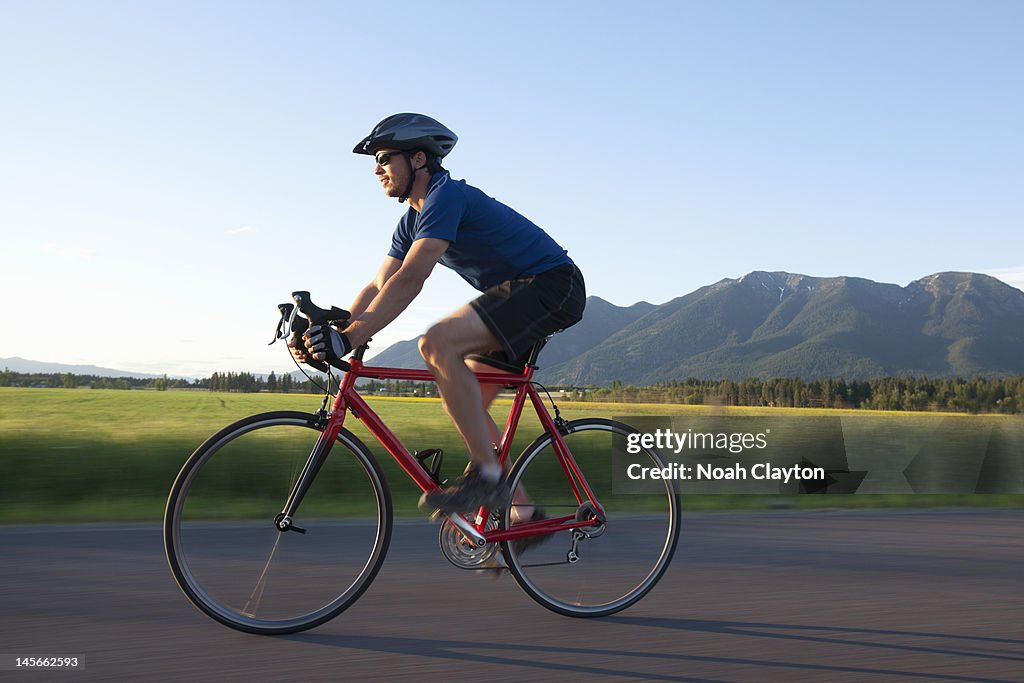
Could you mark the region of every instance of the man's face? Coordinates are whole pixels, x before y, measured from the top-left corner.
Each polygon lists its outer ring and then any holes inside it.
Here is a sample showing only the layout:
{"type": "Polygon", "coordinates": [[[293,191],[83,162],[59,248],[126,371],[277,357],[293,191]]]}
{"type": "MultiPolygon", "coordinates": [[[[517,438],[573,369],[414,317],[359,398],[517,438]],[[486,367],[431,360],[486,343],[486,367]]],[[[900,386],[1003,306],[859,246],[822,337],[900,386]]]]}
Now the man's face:
{"type": "Polygon", "coordinates": [[[411,172],[411,167],[406,156],[397,150],[389,149],[382,149],[375,153],[376,164],[374,171],[382,185],[387,196],[392,197],[400,197],[408,182],[411,172]]]}

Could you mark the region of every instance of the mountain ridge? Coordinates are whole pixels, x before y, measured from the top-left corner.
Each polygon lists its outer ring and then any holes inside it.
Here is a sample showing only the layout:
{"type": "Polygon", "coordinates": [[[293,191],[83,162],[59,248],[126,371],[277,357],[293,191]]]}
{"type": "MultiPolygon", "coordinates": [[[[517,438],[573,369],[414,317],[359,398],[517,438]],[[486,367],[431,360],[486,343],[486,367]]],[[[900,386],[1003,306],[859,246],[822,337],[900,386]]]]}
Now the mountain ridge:
{"type": "Polygon", "coordinates": [[[66,364],[32,360],[19,357],[11,357],[7,358],[0,358],[0,369],[8,369],[14,372],[30,374],[41,374],[68,373],[78,375],[90,375],[109,378],[128,378],[151,379],[163,377],[163,375],[118,370],[89,364],[66,364]]]}
{"type": "MultiPolygon", "coordinates": [[[[833,376],[854,379],[909,375],[952,376],[1024,374],[1024,361],[1013,351],[1024,344],[1024,293],[988,275],[958,272],[934,273],[903,286],[850,276],[817,277],[781,271],[754,271],[738,278],[726,278],[659,305],[642,302],[623,308],[591,296],[582,322],[553,337],[541,355],[537,380],[553,384],[606,385],[614,381],[637,384],[686,379],[740,379],[744,377],[797,376],[810,380],[833,376]]],[[[423,367],[414,339],[386,349],[373,359],[376,366],[423,367]]]]}
{"type": "Polygon", "coordinates": [[[913,281],[905,287],[847,276],[824,278],[781,272],[755,271],[736,279],[724,279],[672,300],[613,335],[608,342],[569,361],[545,370],[544,381],[576,384],[607,383],[615,372],[621,382],[644,384],[670,379],[741,379],[747,376],[798,376],[811,380],[828,376],[861,379],[892,375],[1024,374],[1024,361],[1012,352],[1024,343],[1024,293],[990,276],[973,273],[941,272],[913,281]]]}
{"type": "MultiPolygon", "coordinates": [[[[902,286],[850,276],[816,277],[782,271],[754,271],[738,278],[725,278],[658,305],[644,301],[621,307],[595,296],[588,297],[583,321],[553,337],[540,356],[539,382],[568,385],[653,384],[671,380],[798,376],[806,380],[826,378],[862,379],[909,375],[938,377],[1024,374],[1024,292],[988,275],[950,271],[931,274],[902,286]]],[[[0,366],[19,372],[91,374],[100,376],[153,378],[161,376],[83,365],[44,363],[15,357],[0,359],[0,366]]],[[[369,359],[370,365],[423,368],[415,339],[395,343],[369,359]]]]}

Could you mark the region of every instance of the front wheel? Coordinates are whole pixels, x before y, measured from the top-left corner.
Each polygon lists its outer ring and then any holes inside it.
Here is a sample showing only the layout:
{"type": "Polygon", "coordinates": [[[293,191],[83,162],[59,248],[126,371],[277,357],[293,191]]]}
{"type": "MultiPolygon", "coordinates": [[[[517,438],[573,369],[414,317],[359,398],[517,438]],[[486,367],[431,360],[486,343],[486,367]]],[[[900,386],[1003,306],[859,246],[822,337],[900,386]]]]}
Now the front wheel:
{"type": "MultiPolygon", "coordinates": [[[[544,433],[519,456],[508,477],[516,496],[512,505],[504,512],[503,529],[531,517],[535,509],[548,518],[577,514],[578,520],[595,519],[595,525],[575,531],[560,531],[544,537],[502,543],[507,568],[524,591],[543,606],[564,615],[576,617],[606,616],[631,606],[650,591],[666,571],[678,541],[680,522],[680,499],[670,481],[662,481],[639,492],[624,485],[613,486],[613,467],[625,465],[622,456],[627,437],[638,431],[624,423],[595,418],[572,421],[562,439],[594,493],[601,510],[597,513],[587,501],[581,505],[555,452],[553,436],[544,433]]],[[[657,450],[641,447],[638,454],[628,454],[629,461],[648,467],[664,468],[666,462],[657,450]]]]}
{"type": "Polygon", "coordinates": [[[341,431],[295,516],[294,525],[306,531],[279,531],[275,523],[321,432],[313,415],[282,411],[252,416],[223,429],[201,445],[185,463],[169,494],[164,521],[164,542],[168,561],[176,582],[195,606],[220,623],[245,632],[270,635],[296,632],[322,624],[350,606],[370,584],[385,558],[392,527],[392,505],[383,472],[367,447],[346,429],[341,431]]]}

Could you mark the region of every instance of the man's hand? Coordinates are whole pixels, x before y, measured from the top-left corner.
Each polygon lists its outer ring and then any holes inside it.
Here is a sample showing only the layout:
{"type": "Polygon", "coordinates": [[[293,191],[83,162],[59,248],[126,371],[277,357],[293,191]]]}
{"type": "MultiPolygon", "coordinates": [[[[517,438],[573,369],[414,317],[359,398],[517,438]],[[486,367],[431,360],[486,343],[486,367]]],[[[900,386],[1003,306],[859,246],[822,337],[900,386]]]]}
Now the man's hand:
{"type": "Polygon", "coordinates": [[[285,343],[296,361],[307,365],[311,359],[311,356],[307,355],[303,338],[303,334],[309,327],[308,321],[304,318],[296,316],[292,323],[292,331],[285,343]]]}
{"type": "Polygon", "coordinates": [[[346,355],[351,352],[353,347],[345,334],[329,326],[314,325],[309,328],[304,335],[306,351],[315,359],[326,362],[331,365],[336,365],[346,355]]]}
{"type": "Polygon", "coordinates": [[[313,359],[307,353],[304,342],[301,335],[297,332],[293,332],[288,338],[286,343],[292,355],[298,363],[307,364],[313,359]]]}

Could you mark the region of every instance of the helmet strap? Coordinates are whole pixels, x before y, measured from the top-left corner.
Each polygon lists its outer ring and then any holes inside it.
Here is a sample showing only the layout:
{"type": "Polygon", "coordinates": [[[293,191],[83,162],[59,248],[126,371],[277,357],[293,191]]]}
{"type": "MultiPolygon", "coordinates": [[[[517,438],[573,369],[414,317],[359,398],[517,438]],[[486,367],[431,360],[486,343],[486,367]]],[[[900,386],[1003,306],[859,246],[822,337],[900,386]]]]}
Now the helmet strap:
{"type": "Polygon", "coordinates": [[[410,177],[403,191],[398,200],[400,203],[404,203],[408,198],[412,192],[418,170],[412,167],[412,157],[409,152],[402,150],[402,156],[406,159],[410,172],[410,177]]]}

